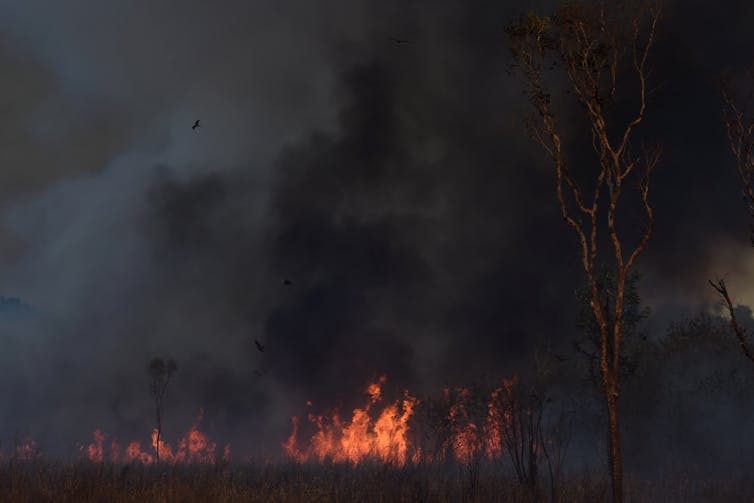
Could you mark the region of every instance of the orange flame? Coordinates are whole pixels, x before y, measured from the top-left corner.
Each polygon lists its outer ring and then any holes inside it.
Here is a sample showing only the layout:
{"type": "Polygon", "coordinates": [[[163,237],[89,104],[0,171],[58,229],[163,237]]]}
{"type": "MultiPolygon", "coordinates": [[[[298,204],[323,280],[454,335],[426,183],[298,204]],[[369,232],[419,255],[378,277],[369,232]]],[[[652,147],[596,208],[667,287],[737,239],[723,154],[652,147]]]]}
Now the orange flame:
{"type": "Polygon", "coordinates": [[[407,462],[409,451],[407,435],[409,428],[408,424],[418,400],[405,391],[403,400],[386,405],[378,415],[370,414],[372,407],[382,399],[382,386],[387,381],[385,376],[367,386],[365,393],[370,397],[365,407],[354,409],[350,421],[342,421],[336,412],[329,419],[322,415],[309,414],[309,421],[316,426],[316,432],[303,449],[297,446],[297,438],[300,424],[298,417],[292,418],[293,432],[282,445],[285,453],[297,462],[304,462],[315,459],[321,462],[327,459],[337,462],[344,462],[358,464],[366,460],[377,460],[384,463],[402,466],[407,462]]]}
{"type": "MultiPolygon", "coordinates": [[[[421,414],[416,416],[419,400],[405,390],[402,399],[389,401],[383,399],[383,388],[387,380],[383,375],[375,382],[369,383],[364,390],[367,400],[363,407],[355,408],[349,417],[342,417],[337,410],[329,414],[307,413],[308,424],[303,425],[299,417],[292,417],[292,432],[282,444],[284,454],[300,463],[312,461],[358,464],[368,461],[376,461],[397,466],[451,460],[464,464],[486,459],[500,459],[504,454],[504,440],[522,433],[514,418],[533,413],[520,399],[519,378],[503,379],[501,385],[492,391],[487,400],[481,395],[463,387],[445,388],[439,402],[428,402],[432,407],[419,409],[421,414]],[[303,429],[314,430],[303,443],[298,441],[303,429]],[[430,420],[424,425],[423,418],[430,420]]],[[[174,446],[159,438],[159,462],[174,464],[202,463],[215,464],[218,458],[229,463],[231,456],[231,445],[225,445],[221,454],[217,452],[217,444],[198,428],[204,416],[202,411],[188,430],[174,446]]],[[[144,446],[138,439],[122,445],[99,429],[93,432],[92,442],[79,448],[82,457],[94,463],[141,463],[147,465],[157,462],[157,430],[152,431],[150,442],[144,446]]],[[[40,457],[38,446],[31,438],[25,437],[8,453],[12,459],[31,461],[40,457]]],[[[306,407],[311,411],[313,406],[311,401],[306,401],[306,407]]],[[[538,445],[532,445],[536,452],[542,448],[538,445]]]]}
{"type": "MultiPolygon", "coordinates": [[[[159,444],[159,451],[160,461],[172,464],[185,463],[215,464],[215,458],[216,444],[210,440],[206,434],[199,430],[198,426],[204,414],[200,414],[187,432],[179,441],[175,449],[169,444],[160,439],[159,444]]],[[[118,442],[113,438],[110,443],[109,456],[105,455],[107,450],[105,445],[106,435],[99,429],[93,432],[94,441],[81,450],[89,461],[96,463],[101,463],[105,461],[126,463],[139,462],[146,465],[151,464],[156,461],[157,432],[155,428],[151,435],[151,444],[152,450],[148,452],[142,449],[142,443],[137,440],[130,442],[122,454],[118,442]]],[[[230,445],[225,445],[223,452],[223,460],[230,461],[230,445]]]]}
{"type": "MultiPolygon", "coordinates": [[[[382,388],[387,379],[383,376],[377,381],[368,385],[365,390],[368,400],[364,407],[354,409],[349,419],[342,419],[337,410],[328,415],[308,414],[308,421],[315,430],[302,446],[298,440],[302,427],[299,417],[292,417],[292,432],[282,444],[283,452],[292,459],[301,463],[310,461],[358,464],[366,460],[375,460],[400,466],[407,463],[438,462],[451,459],[465,465],[481,459],[494,460],[504,456],[503,430],[513,420],[509,407],[518,406],[512,398],[518,385],[518,378],[503,379],[501,385],[493,390],[486,401],[466,387],[444,388],[440,407],[445,411],[439,441],[433,454],[411,440],[411,421],[419,401],[405,390],[403,400],[390,403],[377,412],[377,403],[382,400],[382,388]]],[[[311,407],[311,401],[306,401],[307,407],[311,407]]]]}
{"type": "MultiPolygon", "coordinates": [[[[451,405],[449,415],[449,420],[453,434],[451,442],[452,451],[456,460],[461,463],[469,463],[478,456],[481,450],[482,440],[479,433],[478,428],[471,418],[467,407],[467,403],[471,395],[470,390],[463,388],[456,388],[456,392],[459,400],[451,405]]],[[[449,394],[446,388],[446,396],[449,394]]]]}

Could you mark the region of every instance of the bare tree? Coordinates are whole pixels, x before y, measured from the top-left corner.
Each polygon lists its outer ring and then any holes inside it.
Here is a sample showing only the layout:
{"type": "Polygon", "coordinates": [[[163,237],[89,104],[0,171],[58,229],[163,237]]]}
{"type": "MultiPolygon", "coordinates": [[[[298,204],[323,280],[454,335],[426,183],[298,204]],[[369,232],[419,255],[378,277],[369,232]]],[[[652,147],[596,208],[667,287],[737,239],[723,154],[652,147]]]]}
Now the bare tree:
{"type": "Polygon", "coordinates": [[[604,2],[567,3],[551,18],[532,13],[507,30],[514,61],[524,78],[528,100],[538,114],[526,124],[530,134],[555,164],[556,196],[563,218],[577,235],[583,268],[588,280],[592,308],[600,335],[600,369],[608,418],[608,463],[611,475],[613,501],[619,503],[623,501],[622,464],[619,421],[619,408],[624,294],[627,280],[636,260],[645,249],[652,233],[654,217],[649,198],[650,177],[660,158],[661,148],[646,149],[638,158],[632,154],[632,139],[638,126],[644,121],[647,108],[649,67],[648,60],[654,41],[661,9],[654,4],[609,3],[604,2]],[[592,146],[596,159],[589,176],[593,182],[589,188],[582,180],[585,169],[574,172],[568,162],[563,133],[553,108],[549,80],[544,72],[555,65],[561,67],[565,74],[567,91],[574,96],[588,120],[592,146]],[[638,202],[647,221],[634,247],[626,247],[626,237],[618,228],[618,204],[629,182],[630,176],[638,182],[638,202]],[[607,306],[599,290],[597,264],[601,249],[598,234],[604,213],[607,218],[607,233],[611,245],[615,271],[615,297],[611,305],[607,306]],[[618,89],[629,92],[619,100],[618,89]],[[606,192],[606,200],[600,198],[606,192]]]}
{"type": "MultiPolygon", "coordinates": [[[[550,482],[550,498],[553,503],[560,501],[559,490],[571,438],[573,412],[558,395],[556,382],[562,379],[560,371],[556,368],[569,359],[563,359],[551,351],[549,347],[536,350],[534,357],[534,369],[533,382],[530,386],[528,397],[524,395],[525,400],[518,400],[519,404],[528,404],[530,414],[541,417],[538,421],[529,424],[537,426],[536,431],[536,448],[543,456],[550,482]]],[[[516,419],[513,413],[510,419],[516,419]]]]}
{"type": "Polygon", "coordinates": [[[544,394],[533,386],[523,386],[517,377],[510,379],[503,380],[503,385],[492,393],[491,403],[497,410],[504,411],[504,417],[499,418],[498,424],[503,442],[512,464],[519,484],[527,489],[532,497],[536,496],[538,486],[542,435],[542,421],[546,398],[544,394]]]}
{"type": "Polygon", "coordinates": [[[148,371],[151,377],[150,391],[155,401],[156,413],[156,438],[154,443],[157,463],[160,459],[159,454],[159,450],[162,428],[161,418],[162,404],[170,379],[177,368],[175,362],[171,359],[166,359],[155,357],[151,361],[148,367],[148,371]]]}
{"type": "Polygon", "coordinates": [[[572,424],[564,411],[561,411],[559,415],[549,421],[546,427],[540,428],[540,443],[547,465],[550,482],[551,500],[554,503],[559,501],[558,492],[559,485],[562,477],[565,461],[571,438],[572,428],[572,424]]]}
{"type": "MultiPolygon", "coordinates": [[[[742,192],[742,197],[750,216],[754,221],[754,116],[746,102],[752,102],[751,97],[739,104],[731,79],[724,79],[722,87],[723,107],[723,115],[729,146],[736,162],[736,167],[742,192]]],[[[720,296],[724,306],[730,317],[730,323],[742,351],[746,358],[754,363],[754,354],[749,344],[745,328],[738,323],[735,312],[735,308],[723,279],[709,282],[712,287],[720,296]]],[[[753,247],[754,245],[754,223],[750,223],[750,236],[753,247]]],[[[754,75],[750,70],[748,78],[754,82],[754,75]]]]}

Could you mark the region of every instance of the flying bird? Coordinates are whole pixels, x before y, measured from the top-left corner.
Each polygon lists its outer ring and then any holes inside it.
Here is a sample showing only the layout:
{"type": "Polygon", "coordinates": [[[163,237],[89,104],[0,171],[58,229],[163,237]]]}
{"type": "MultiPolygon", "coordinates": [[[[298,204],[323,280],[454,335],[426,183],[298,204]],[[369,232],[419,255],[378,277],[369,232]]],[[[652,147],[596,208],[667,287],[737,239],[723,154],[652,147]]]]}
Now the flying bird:
{"type": "Polygon", "coordinates": [[[196,120],[192,127],[192,130],[194,130],[200,127],[200,120],[196,120]]]}
{"type": "Polygon", "coordinates": [[[256,369],[255,368],[254,373],[256,376],[260,377],[264,376],[267,372],[266,370],[260,370],[256,369]]]}
{"type": "Polygon", "coordinates": [[[264,352],[265,346],[262,345],[259,341],[255,339],[254,342],[256,347],[260,352],[264,352]]]}
{"type": "Polygon", "coordinates": [[[289,279],[284,279],[283,284],[286,286],[290,286],[292,285],[292,281],[289,279]]]}
{"type": "Polygon", "coordinates": [[[396,38],[397,37],[388,37],[389,40],[399,45],[402,44],[406,44],[411,43],[409,40],[396,38]]]}

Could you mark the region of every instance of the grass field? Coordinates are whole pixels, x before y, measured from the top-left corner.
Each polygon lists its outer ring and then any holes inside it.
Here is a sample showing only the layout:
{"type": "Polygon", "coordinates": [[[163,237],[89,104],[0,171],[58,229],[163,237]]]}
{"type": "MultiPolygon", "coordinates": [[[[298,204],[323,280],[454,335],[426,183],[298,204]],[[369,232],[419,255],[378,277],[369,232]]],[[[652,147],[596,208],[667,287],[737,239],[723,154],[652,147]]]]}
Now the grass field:
{"type": "MultiPolygon", "coordinates": [[[[153,466],[79,463],[65,464],[34,461],[19,463],[5,462],[0,469],[0,502],[173,502],[206,501],[233,502],[484,502],[545,502],[554,500],[546,480],[534,495],[508,477],[487,468],[476,472],[462,467],[419,467],[393,468],[382,465],[305,465],[287,464],[265,465],[153,466]]],[[[735,502],[754,501],[754,488],[748,483],[701,480],[681,476],[656,482],[628,480],[626,486],[627,502],[735,502]]],[[[606,502],[609,487],[606,478],[586,474],[572,477],[560,484],[555,499],[561,502],[606,502]]]]}

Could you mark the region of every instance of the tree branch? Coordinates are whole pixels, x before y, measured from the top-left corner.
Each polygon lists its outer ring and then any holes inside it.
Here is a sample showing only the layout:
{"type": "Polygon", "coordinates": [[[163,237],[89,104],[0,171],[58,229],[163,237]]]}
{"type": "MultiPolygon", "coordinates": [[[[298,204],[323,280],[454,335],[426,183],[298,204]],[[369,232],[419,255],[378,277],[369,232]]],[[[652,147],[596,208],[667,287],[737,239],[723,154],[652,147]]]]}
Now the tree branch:
{"type": "Polygon", "coordinates": [[[754,363],[754,357],[747,343],[747,339],[745,329],[738,324],[735,313],[734,307],[727,290],[724,280],[720,279],[716,283],[711,280],[708,280],[713,289],[715,289],[722,298],[729,314],[731,326],[739,342],[740,347],[745,356],[754,363]]]}

